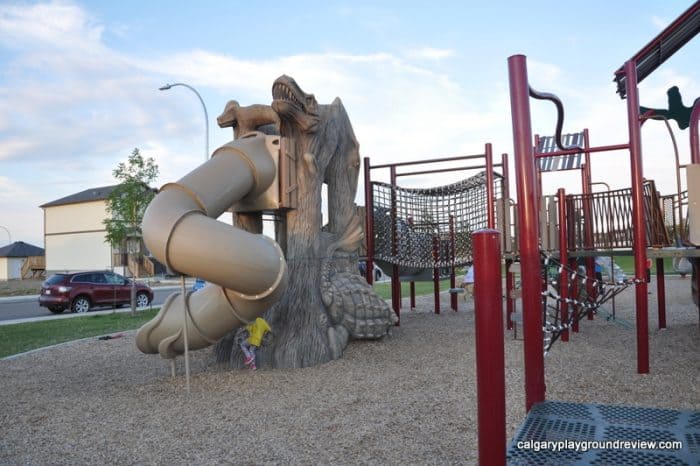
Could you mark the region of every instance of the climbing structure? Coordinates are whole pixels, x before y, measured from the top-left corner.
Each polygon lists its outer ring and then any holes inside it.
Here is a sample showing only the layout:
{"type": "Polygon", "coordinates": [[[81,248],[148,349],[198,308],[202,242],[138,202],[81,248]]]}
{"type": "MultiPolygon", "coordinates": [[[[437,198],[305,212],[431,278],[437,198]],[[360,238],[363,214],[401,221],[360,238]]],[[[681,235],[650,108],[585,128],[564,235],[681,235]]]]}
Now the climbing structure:
{"type": "MultiPolygon", "coordinates": [[[[374,259],[380,261],[409,268],[424,268],[461,266],[472,260],[471,232],[488,227],[488,189],[485,171],[454,184],[425,189],[405,188],[375,181],[372,185],[373,193],[374,259]]],[[[502,197],[502,176],[496,174],[492,189],[496,197],[502,197]]]]}
{"type": "MultiPolygon", "coordinates": [[[[472,260],[471,233],[480,229],[494,227],[497,220],[502,224],[509,225],[504,199],[508,199],[507,184],[507,157],[503,155],[501,164],[493,164],[491,145],[487,143],[483,154],[372,166],[365,157],[365,184],[367,248],[367,270],[371,270],[375,261],[392,279],[392,306],[398,317],[401,304],[401,281],[411,282],[411,308],[415,302],[414,281],[434,281],[435,312],[440,313],[439,294],[440,278],[449,275],[451,288],[456,286],[455,268],[466,264],[472,260]],[[454,183],[427,188],[404,187],[399,185],[398,177],[433,174],[459,171],[477,173],[454,183]],[[371,181],[371,169],[388,169],[390,173],[390,182],[371,181]],[[401,171],[414,165],[449,163],[450,167],[413,171],[401,171]],[[477,165],[463,166],[464,161],[476,161],[477,165]],[[502,168],[500,174],[493,170],[498,167],[502,168]]],[[[451,308],[457,311],[457,300],[454,294],[451,299],[451,308]]],[[[367,274],[370,284],[372,274],[367,274]]]]}

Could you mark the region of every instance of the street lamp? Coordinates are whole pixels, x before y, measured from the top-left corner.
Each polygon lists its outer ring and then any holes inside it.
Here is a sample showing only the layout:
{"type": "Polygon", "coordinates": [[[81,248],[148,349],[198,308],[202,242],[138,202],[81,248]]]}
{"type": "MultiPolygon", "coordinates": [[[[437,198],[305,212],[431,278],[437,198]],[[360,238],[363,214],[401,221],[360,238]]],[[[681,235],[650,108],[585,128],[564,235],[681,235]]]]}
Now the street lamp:
{"type": "Polygon", "coordinates": [[[1,225],[0,224],[0,228],[4,229],[7,233],[8,234],[9,242],[8,244],[12,244],[12,240],[10,232],[7,228],[1,225]]]}
{"type": "Polygon", "coordinates": [[[209,160],[209,134],[208,113],[204,102],[201,96],[196,89],[189,85],[184,83],[175,83],[171,84],[166,84],[158,89],[162,91],[168,90],[175,86],[183,86],[189,89],[196,94],[202,105],[204,111],[205,123],[205,161],[209,160]]]}

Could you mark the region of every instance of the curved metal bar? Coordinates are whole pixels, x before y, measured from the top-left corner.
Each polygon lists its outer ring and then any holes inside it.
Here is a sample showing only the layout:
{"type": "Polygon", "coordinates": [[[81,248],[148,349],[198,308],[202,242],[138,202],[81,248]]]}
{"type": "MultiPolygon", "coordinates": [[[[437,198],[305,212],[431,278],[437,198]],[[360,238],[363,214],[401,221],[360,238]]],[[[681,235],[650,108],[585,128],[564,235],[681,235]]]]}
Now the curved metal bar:
{"type": "Polygon", "coordinates": [[[548,100],[555,104],[557,111],[557,122],[554,136],[556,145],[560,150],[581,149],[583,148],[578,145],[564,146],[562,139],[562,131],[564,116],[564,108],[560,99],[555,94],[540,92],[535,90],[529,85],[529,93],[530,97],[540,100],[548,100]]]}
{"type": "Polygon", "coordinates": [[[673,147],[676,166],[676,178],[678,202],[677,206],[678,208],[679,223],[678,230],[680,232],[684,231],[683,226],[684,221],[682,212],[681,195],[682,192],[680,171],[681,167],[678,146],[674,133],[666,117],[662,115],[655,115],[652,111],[648,111],[640,116],[641,124],[642,126],[648,119],[661,120],[664,122],[670,137],[673,147]]]}

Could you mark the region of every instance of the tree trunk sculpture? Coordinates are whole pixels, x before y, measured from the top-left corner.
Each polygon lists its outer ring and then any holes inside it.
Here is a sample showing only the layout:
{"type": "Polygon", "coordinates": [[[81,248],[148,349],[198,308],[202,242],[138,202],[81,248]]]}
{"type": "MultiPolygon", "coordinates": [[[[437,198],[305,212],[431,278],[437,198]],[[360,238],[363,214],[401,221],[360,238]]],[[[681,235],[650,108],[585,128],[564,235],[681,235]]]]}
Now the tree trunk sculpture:
{"type": "MultiPolygon", "coordinates": [[[[296,208],[284,213],[278,233],[278,242],[283,242],[289,273],[288,290],[281,300],[266,312],[264,316],[273,329],[273,338],[257,352],[258,366],[281,368],[314,366],[341,357],[349,339],[374,339],[384,337],[397,318],[386,302],[378,297],[358,272],[358,249],[362,241],[362,222],[354,202],[360,167],[359,145],[342,102],[337,98],[329,105],[319,105],[313,95],[304,93],[292,78],[283,75],[273,83],[273,111],[278,118],[280,135],[291,143],[287,149],[297,160],[296,180],[298,188],[296,208]],[[322,186],[327,183],[328,203],[328,224],[322,226],[322,186]]],[[[240,107],[236,104],[228,107],[218,122],[237,128],[250,128],[277,123],[272,117],[268,120],[258,118],[263,112],[260,106],[240,107]],[[244,121],[247,114],[255,115],[255,122],[244,121]]],[[[242,367],[242,355],[234,332],[216,344],[215,353],[219,362],[227,362],[233,367],[242,367]]],[[[237,225],[253,231],[261,231],[260,214],[240,214],[235,220],[237,225]]]]}

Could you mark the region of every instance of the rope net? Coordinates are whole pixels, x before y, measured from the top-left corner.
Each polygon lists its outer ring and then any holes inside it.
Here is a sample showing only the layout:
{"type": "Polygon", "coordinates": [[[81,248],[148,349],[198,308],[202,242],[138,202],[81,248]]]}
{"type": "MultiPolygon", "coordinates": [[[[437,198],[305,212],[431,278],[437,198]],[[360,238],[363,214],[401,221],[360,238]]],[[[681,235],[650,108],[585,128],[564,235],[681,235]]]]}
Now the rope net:
{"type": "MultiPolygon", "coordinates": [[[[425,189],[415,188],[405,188],[381,182],[372,182],[374,238],[374,259],[405,267],[424,268],[460,266],[472,260],[471,232],[487,227],[488,214],[486,172],[482,172],[472,177],[449,185],[425,189]]],[[[494,200],[502,196],[502,176],[494,172],[494,200]]]]}
{"type": "Polygon", "coordinates": [[[561,336],[563,332],[570,329],[573,325],[581,320],[590,312],[597,314],[598,308],[636,282],[635,279],[620,281],[602,281],[587,275],[585,267],[581,266],[574,270],[543,254],[542,275],[548,286],[542,293],[544,352],[545,356],[553,345],[561,336]],[[568,280],[566,298],[562,297],[560,278],[562,272],[566,272],[568,280]],[[562,319],[562,303],[567,304],[567,317],[562,319]]]}

